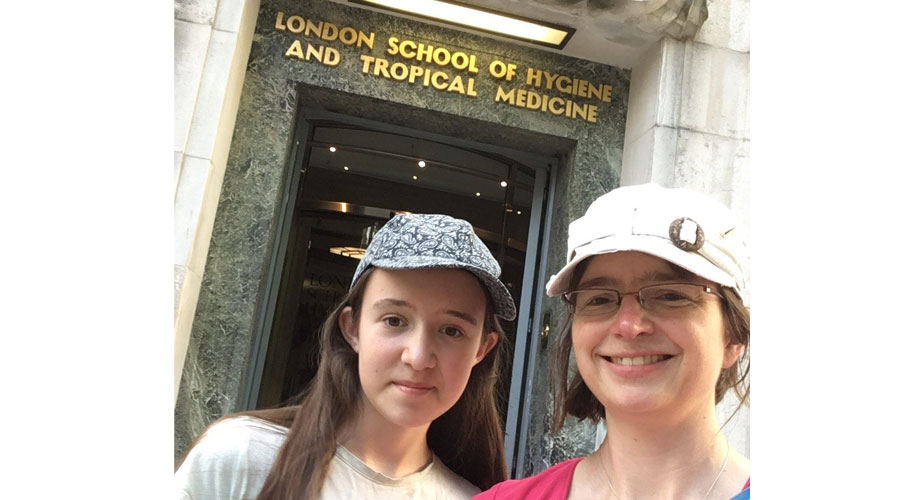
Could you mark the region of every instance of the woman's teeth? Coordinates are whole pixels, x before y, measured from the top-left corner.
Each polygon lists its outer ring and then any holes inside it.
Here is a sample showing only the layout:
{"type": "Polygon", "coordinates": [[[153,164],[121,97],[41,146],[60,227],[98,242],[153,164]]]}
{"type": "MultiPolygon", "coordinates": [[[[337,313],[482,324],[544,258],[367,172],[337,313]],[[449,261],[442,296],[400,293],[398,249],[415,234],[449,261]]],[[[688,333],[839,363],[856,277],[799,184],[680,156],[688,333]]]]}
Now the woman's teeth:
{"type": "Polygon", "coordinates": [[[656,363],[670,357],[666,355],[649,355],[651,356],[628,357],[616,357],[608,358],[615,364],[630,366],[638,366],[656,363]]]}

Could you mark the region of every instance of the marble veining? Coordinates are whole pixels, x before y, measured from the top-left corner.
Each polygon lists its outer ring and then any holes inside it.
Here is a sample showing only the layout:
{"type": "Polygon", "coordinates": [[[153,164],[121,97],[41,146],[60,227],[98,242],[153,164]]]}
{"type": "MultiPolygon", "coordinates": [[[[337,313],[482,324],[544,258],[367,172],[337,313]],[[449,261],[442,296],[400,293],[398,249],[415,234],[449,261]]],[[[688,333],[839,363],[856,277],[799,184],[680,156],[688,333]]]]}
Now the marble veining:
{"type": "MultiPolygon", "coordinates": [[[[205,426],[220,416],[239,409],[257,328],[260,301],[271,259],[298,109],[313,107],[393,124],[560,158],[555,174],[557,186],[552,212],[548,274],[564,263],[567,224],[600,194],[619,185],[630,71],[554,53],[330,2],[302,0],[262,0],[211,240],[175,411],[175,460],[205,426]],[[590,123],[493,102],[497,82],[488,73],[487,64],[494,59],[546,70],[614,87],[610,103],[597,103],[597,123],[590,123]],[[474,98],[362,74],[360,53],[398,61],[385,53],[388,34],[473,53],[481,69],[474,82],[478,97],[474,98]],[[274,29],[278,11],[316,21],[320,20],[377,33],[373,51],[351,47],[274,29]],[[285,52],[295,39],[335,48],[342,60],[336,67],[285,57],[285,52]]],[[[529,419],[530,423],[525,472],[536,472],[561,459],[584,454],[593,447],[594,425],[571,423],[556,437],[549,434],[551,408],[547,368],[549,350],[539,353],[529,419]]],[[[520,73],[512,86],[541,92],[524,84],[524,74],[520,73]]],[[[561,308],[553,298],[544,307],[561,308]]]]}

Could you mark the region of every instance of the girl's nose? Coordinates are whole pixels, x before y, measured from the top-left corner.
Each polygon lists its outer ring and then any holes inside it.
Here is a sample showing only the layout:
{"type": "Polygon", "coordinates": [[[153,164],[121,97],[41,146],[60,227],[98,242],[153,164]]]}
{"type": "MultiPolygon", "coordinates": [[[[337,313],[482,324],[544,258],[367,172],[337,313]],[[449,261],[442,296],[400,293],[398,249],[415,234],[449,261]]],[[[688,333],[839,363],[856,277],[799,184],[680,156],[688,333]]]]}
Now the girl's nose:
{"type": "Polygon", "coordinates": [[[416,370],[422,370],[432,368],[436,365],[436,357],[435,348],[432,336],[425,328],[419,327],[410,333],[409,337],[401,357],[401,361],[416,370]]]}
{"type": "Polygon", "coordinates": [[[642,334],[652,332],[653,324],[646,312],[639,302],[636,295],[627,295],[623,297],[618,310],[615,315],[612,333],[627,338],[634,338],[642,334]]]}

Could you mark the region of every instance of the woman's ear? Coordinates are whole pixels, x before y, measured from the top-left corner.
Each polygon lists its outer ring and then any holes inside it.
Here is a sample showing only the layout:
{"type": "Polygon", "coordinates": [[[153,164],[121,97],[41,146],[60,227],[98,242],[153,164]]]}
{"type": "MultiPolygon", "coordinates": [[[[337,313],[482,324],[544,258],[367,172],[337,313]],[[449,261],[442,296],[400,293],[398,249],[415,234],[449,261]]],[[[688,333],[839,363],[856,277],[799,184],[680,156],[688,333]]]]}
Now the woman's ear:
{"type": "Polygon", "coordinates": [[[345,306],[341,311],[338,319],[339,327],[344,338],[354,351],[358,353],[358,346],[359,342],[358,337],[358,328],[352,317],[352,308],[349,306],[345,306]]]}
{"type": "Polygon", "coordinates": [[[481,362],[488,353],[497,345],[499,338],[498,332],[489,332],[486,336],[483,342],[479,346],[479,348],[476,354],[476,360],[475,364],[481,362]]]}
{"type": "Polygon", "coordinates": [[[725,346],[725,349],[723,358],[722,369],[730,369],[734,364],[739,359],[745,348],[745,345],[738,343],[733,343],[725,346]]]}

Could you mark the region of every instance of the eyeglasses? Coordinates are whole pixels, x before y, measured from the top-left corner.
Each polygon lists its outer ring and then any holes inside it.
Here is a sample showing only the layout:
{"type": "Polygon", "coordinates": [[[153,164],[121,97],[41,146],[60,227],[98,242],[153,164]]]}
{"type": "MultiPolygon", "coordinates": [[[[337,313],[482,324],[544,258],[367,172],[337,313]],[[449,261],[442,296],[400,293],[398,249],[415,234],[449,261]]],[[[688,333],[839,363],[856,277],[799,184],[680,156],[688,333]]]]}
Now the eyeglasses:
{"type": "Polygon", "coordinates": [[[563,294],[563,299],[572,306],[576,315],[589,316],[606,316],[614,314],[621,305],[624,296],[631,295],[636,295],[639,303],[645,310],[654,314],[671,316],[682,314],[701,304],[704,292],[724,298],[719,292],[705,285],[685,283],[665,283],[642,287],[634,292],[621,293],[615,289],[595,288],[589,288],[570,291],[563,294]]]}

